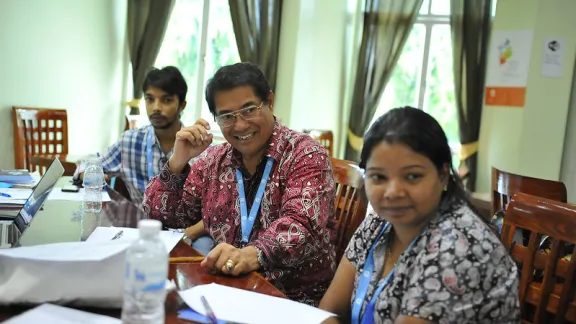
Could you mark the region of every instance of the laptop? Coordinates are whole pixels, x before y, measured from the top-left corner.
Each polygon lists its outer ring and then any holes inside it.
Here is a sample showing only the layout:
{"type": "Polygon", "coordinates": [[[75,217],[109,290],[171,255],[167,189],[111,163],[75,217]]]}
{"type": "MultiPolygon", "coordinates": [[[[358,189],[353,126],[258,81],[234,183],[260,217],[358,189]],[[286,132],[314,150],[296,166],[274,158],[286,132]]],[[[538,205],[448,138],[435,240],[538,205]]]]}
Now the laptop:
{"type": "MultiPolygon", "coordinates": [[[[12,219],[18,231],[22,234],[29,225],[35,215],[42,206],[53,188],[64,173],[64,168],[58,158],[55,158],[52,163],[33,190],[31,194],[21,209],[15,214],[0,215],[0,219],[8,220],[12,219]]],[[[2,237],[0,237],[1,242],[2,237]]]]}

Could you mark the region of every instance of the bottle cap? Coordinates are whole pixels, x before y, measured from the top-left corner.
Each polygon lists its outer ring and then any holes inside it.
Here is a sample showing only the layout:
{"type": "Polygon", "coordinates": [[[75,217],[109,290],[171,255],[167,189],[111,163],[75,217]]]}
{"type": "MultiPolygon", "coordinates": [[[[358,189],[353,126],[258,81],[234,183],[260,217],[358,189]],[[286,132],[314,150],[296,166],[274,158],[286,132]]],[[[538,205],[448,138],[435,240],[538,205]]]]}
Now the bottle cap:
{"type": "Polygon", "coordinates": [[[162,227],[162,223],[160,221],[156,220],[148,219],[143,219],[145,220],[140,220],[138,223],[138,227],[140,234],[145,235],[154,235],[159,233],[162,227]]]}

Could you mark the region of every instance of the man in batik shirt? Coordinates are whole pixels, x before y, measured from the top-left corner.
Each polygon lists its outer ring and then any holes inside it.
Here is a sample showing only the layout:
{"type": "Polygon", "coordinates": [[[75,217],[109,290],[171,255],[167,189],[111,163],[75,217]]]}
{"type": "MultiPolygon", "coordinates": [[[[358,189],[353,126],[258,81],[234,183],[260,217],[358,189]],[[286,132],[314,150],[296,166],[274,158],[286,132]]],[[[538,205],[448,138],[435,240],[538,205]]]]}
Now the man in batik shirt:
{"type": "Polygon", "coordinates": [[[253,271],[257,271],[292,299],[314,305],[318,303],[330,283],[335,271],[335,252],[333,241],[335,222],[334,213],[335,186],[329,157],[325,149],[311,137],[281,125],[273,115],[274,96],[265,77],[258,67],[248,62],[221,67],[206,86],[206,99],[210,110],[228,143],[213,146],[209,123],[200,119],[192,126],[184,128],[177,133],[173,154],[158,176],[153,179],[145,192],[144,209],[150,218],[157,219],[169,227],[187,227],[200,220],[217,245],[200,265],[234,276],[253,271]],[[197,157],[196,162],[191,166],[186,162],[197,157]]]}

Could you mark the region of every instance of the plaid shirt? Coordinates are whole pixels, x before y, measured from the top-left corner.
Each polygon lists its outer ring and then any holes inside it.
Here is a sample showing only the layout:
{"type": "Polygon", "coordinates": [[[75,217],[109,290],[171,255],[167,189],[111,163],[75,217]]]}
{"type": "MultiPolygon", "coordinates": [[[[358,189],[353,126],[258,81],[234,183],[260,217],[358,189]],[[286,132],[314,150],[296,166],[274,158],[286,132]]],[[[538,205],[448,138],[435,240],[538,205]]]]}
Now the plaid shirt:
{"type": "MultiPolygon", "coordinates": [[[[133,204],[140,206],[143,198],[143,194],[148,183],[147,143],[148,133],[154,131],[151,126],[145,126],[140,128],[126,131],[122,134],[120,139],[115,143],[109,147],[100,155],[104,172],[113,177],[119,176],[123,179],[128,190],[133,204]]],[[[168,160],[172,154],[172,150],[168,154],[164,154],[156,136],[154,134],[152,147],[153,173],[157,176],[163,166],[168,160]]],[[[78,174],[84,171],[86,165],[82,162],[76,171],[74,178],[78,178],[78,174]]]]}

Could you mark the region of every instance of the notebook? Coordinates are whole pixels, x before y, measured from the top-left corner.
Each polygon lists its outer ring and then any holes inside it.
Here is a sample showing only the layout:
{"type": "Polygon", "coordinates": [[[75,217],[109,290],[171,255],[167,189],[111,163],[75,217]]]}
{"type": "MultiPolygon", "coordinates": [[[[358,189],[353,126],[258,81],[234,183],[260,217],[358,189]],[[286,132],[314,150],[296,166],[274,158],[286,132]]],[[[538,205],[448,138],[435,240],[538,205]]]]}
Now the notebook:
{"type": "Polygon", "coordinates": [[[28,170],[0,170],[0,182],[12,184],[25,184],[33,182],[33,179],[28,170]]]}

